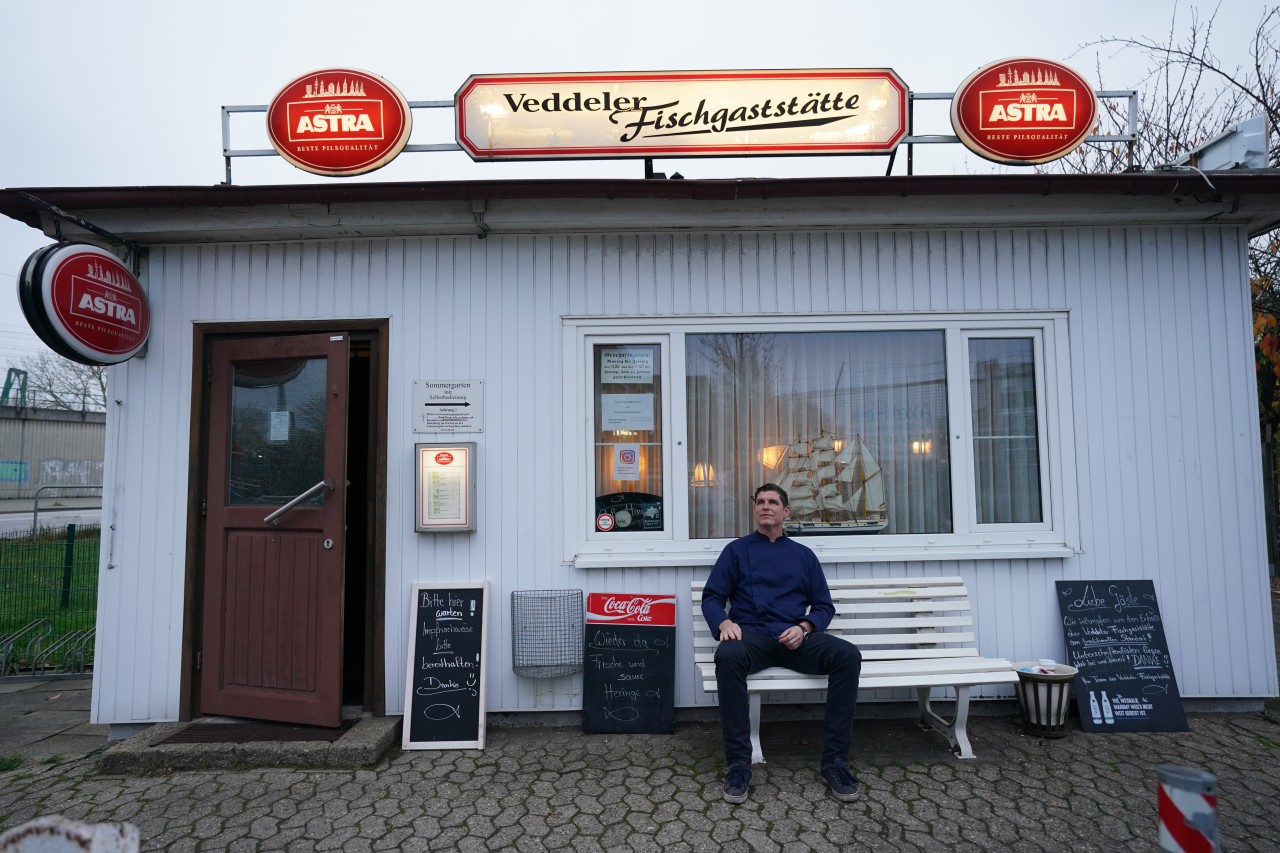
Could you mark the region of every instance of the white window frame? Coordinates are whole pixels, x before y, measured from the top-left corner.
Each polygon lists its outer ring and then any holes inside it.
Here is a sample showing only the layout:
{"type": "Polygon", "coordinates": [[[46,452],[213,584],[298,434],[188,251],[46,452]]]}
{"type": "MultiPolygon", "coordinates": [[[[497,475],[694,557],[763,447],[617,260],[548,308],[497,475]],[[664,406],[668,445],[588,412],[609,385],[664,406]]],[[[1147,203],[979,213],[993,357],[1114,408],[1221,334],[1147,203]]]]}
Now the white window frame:
{"type": "Polygon", "coordinates": [[[948,385],[950,411],[953,416],[959,411],[962,416],[952,423],[953,499],[958,499],[962,488],[965,499],[963,503],[953,503],[953,507],[964,506],[967,510],[963,517],[952,518],[955,532],[1008,533],[1030,533],[1054,529],[1052,509],[1057,506],[1047,474],[1050,462],[1047,445],[1048,418],[1044,415],[1048,401],[1045,373],[1044,329],[1035,327],[1002,327],[998,328],[972,328],[956,330],[954,334],[960,341],[960,354],[948,356],[949,378],[953,367],[960,376],[960,380],[948,385]],[[974,438],[969,344],[975,339],[1031,339],[1035,371],[1037,445],[1041,475],[1040,484],[1041,521],[1030,523],[979,523],[977,516],[976,469],[973,456],[974,438]],[[954,463],[963,443],[964,463],[957,472],[954,463]],[[962,405],[956,398],[963,397],[962,405]]]}
{"type": "MultiPolygon", "coordinates": [[[[674,462],[671,451],[673,420],[671,409],[673,395],[669,375],[674,360],[670,352],[670,334],[656,334],[588,334],[583,336],[585,362],[588,367],[586,374],[586,425],[588,445],[594,449],[596,432],[594,397],[594,348],[598,345],[657,345],[659,355],[659,371],[661,378],[661,406],[660,433],[663,437],[662,453],[663,467],[662,499],[664,529],[660,531],[629,531],[601,532],[593,526],[588,530],[588,540],[594,543],[611,543],[621,539],[633,541],[670,541],[674,538],[672,517],[669,508],[673,506],[676,472],[671,466],[674,462]]],[[[585,469],[585,489],[593,504],[596,497],[596,475],[593,453],[585,469]]],[[[687,539],[687,505],[681,518],[687,539]]],[[[684,371],[682,367],[679,374],[683,382],[684,371]]]]}
{"type": "Polygon", "coordinates": [[[892,534],[801,537],[824,562],[1059,558],[1078,553],[1078,522],[1067,310],[918,314],[892,313],[873,315],[801,314],[784,317],[752,315],[655,317],[563,317],[563,340],[566,422],[563,449],[566,488],[563,538],[566,561],[582,568],[653,566],[702,566],[712,564],[729,539],[690,539],[685,371],[685,335],[698,333],[941,330],[945,335],[951,452],[952,532],[940,534],[892,534]],[[594,383],[593,346],[599,343],[659,343],[662,355],[664,531],[599,534],[594,529],[594,383]],[[974,483],[968,341],[977,338],[1032,337],[1036,368],[1037,429],[1041,462],[1042,521],[1034,524],[977,524],[974,483]]]}

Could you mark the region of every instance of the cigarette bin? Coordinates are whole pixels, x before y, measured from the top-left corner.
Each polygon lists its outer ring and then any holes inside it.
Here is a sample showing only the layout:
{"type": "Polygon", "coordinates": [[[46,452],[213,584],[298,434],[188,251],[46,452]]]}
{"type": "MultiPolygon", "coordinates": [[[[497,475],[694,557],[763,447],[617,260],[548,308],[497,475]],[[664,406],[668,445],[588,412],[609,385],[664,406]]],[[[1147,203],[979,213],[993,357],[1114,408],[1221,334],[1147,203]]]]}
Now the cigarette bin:
{"type": "Polygon", "coordinates": [[[1041,665],[1034,661],[1015,663],[1019,680],[1017,687],[1018,698],[1023,718],[1023,728],[1027,733],[1043,737],[1063,737],[1067,732],[1067,720],[1070,703],[1070,688],[1078,669],[1064,664],[1041,665]]]}

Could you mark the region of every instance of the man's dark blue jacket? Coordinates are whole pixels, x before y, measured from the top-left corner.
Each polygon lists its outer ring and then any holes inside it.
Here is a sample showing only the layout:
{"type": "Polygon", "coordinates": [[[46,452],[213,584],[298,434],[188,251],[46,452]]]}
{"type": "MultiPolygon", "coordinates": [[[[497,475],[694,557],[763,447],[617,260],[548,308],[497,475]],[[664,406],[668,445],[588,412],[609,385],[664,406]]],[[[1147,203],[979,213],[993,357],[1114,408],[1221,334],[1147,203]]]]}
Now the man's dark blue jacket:
{"type": "Polygon", "coordinates": [[[774,638],[803,619],[812,623],[816,631],[825,631],[835,614],[826,579],[816,555],[807,547],[784,535],[774,542],[757,531],[729,543],[721,553],[703,590],[702,611],[713,635],[718,636],[720,624],[729,617],[744,630],[774,638]]]}

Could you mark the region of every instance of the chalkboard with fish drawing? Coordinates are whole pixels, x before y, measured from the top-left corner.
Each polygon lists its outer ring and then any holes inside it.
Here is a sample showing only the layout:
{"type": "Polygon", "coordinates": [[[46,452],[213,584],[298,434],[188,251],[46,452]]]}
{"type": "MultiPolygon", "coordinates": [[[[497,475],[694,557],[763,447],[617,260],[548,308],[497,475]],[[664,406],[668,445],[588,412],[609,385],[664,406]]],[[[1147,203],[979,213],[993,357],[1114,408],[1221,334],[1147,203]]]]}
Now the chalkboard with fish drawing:
{"type": "Polygon", "coordinates": [[[582,726],[585,733],[671,733],[674,724],[675,596],[662,594],[624,594],[592,593],[588,596],[585,641],[582,726]]]}
{"type": "Polygon", "coordinates": [[[428,583],[412,585],[402,744],[405,749],[483,748],[485,740],[485,706],[486,626],[488,620],[489,582],[436,584],[428,583]]]}

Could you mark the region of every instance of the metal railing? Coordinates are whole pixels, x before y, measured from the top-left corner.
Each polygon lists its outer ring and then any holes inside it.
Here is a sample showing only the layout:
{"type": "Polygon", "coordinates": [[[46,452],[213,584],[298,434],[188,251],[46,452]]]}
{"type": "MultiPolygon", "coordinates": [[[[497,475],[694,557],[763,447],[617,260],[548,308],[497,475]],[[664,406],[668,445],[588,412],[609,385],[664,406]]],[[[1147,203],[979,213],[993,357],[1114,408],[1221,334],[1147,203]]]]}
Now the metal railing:
{"type": "MultiPolygon", "coordinates": [[[[32,532],[32,536],[37,536],[39,528],[40,498],[41,492],[48,490],[96,490],[100,496],[104,487],[100,484],[95,485],[45,485],[37,487],[34,498],[32,532]]],[[[78,507],[74,509],[101,509],[100,505],[96,507],[78,507]]]]}
{"type": "MultiPolygon", "coordinates": [[[[950,92],[908,92],[907,132],[898,145],[907,148],[907,175],[914,175],[914,146],[921,144],[960,144],[959,136],[950,134],[917,134],[915,130],[915,107],[917,102],[951,100],[955,94],[950,92]]],[[[222,152],[225,164],[225,183],[232,184],[232,159],[243,157],[270,157],[279,155],[275,148],[233,148],[231,115],[246,113],[266,113],[270,105],[229,105],[221,107],[222,152]]],[[[1099,90],[1094,93],[1101,100],[1127,100],[1128,134],[1097,134],[1086,137],[1085,143],[1120,142],[1128,146],[1129,168],[1134,166],[1134,149],[1137,139],[1138,106],[1138,90],[1099,90]]],[[[402,152],[447,152],[462,151],[457,141],[448,143],[406,144],[402,152]]],[[[410,109],[455,109],[454,100],[420,100],[408,102],[410,109]]],[[[897,151],[896,147],[893,151],[853,156],[888,156],[887,175],[892,173],[897,151]]],[[[644,157],[646,177],[653,177],[652,164],[656,158],[644,157]]],[[[681,159],[678,154],[661,159],[681,159]]]]}

